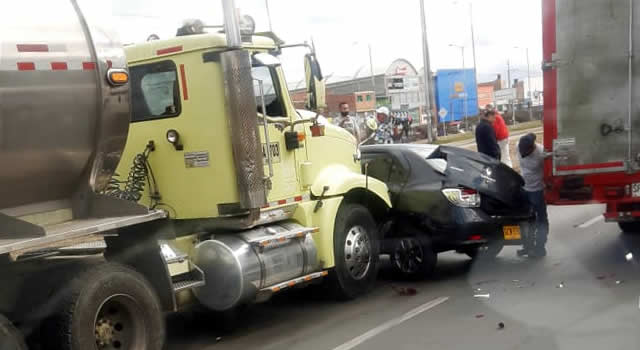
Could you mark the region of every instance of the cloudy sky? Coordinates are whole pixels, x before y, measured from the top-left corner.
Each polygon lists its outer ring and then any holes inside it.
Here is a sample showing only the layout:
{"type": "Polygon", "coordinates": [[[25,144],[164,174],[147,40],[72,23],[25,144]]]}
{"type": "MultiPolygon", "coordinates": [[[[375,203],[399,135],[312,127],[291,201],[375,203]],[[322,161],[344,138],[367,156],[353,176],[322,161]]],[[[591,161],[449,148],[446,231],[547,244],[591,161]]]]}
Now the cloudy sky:
{"type": "MultiPolygon", "coordinates": [[[[273,29],[287,43],[301,42],[313,38],[325,75],[332,75],[331,81],[349,79],[360,69],[359,77],[370,73],[367,45],[371,45],[375,73],[383,72],[395,58],[407,58],[418,70],[423,67],[419,0],[325,0],[319,1],[301,0],[235,0],[243,14],[249,14],[257,21],[257,31],[268,30],[266,3],[268,1],[273,29]]],[[[464,46],[465,67],[473,67],[473,58],[471,46],[470,17],[472,7],[476,44],[476,56],[478,75],[480,82],[491,80],[499,73],[506,79],[507,61],[511,62],[512,78],[527,79],[527,69],[525,48],[529,48],[530,63],[533,89],[541,89],[541,72],[539,68],[542,55],[541,0],[424,0],[432,70],[463,67],[461,49],[449,45],[464,46]]],[[[142,41],[153,32],[164,38],[174,35],[178,25],[186,18],[198,18],[210,24],[220,24],[222,20],[220,0],[112,0],[112,11],[118,21],[121,34],[126,42],[142,41]]],[[[302,51],[293,50],[282,57],[288,81],[293,84],[303,78],[302,51]]]]}

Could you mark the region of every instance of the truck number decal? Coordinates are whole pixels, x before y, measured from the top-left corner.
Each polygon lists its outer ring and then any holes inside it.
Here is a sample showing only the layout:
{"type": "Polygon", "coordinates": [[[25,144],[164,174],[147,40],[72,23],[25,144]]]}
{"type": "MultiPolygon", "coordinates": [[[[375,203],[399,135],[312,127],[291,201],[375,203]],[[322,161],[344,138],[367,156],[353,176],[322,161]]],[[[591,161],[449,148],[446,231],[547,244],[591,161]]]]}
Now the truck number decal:
{"type": "MultiPolygon", "coordinates": [[[[271,154],[272,162],[274,163],[278,163],[281,161],[280,154],[280,146],[278,142],[271,142],[269,146],[269,150],[271,154]]],[[[262,148],[263,162],[266,166],[268,161],[267,156],[267,150],[266,143],[262,143],[262,148]]]]}
{"type": "Polygon", "coordinates": [[[209,167],[209,151],[201,151],[197,152],[184,152],[185,167],[188,168],[209,167]]]}

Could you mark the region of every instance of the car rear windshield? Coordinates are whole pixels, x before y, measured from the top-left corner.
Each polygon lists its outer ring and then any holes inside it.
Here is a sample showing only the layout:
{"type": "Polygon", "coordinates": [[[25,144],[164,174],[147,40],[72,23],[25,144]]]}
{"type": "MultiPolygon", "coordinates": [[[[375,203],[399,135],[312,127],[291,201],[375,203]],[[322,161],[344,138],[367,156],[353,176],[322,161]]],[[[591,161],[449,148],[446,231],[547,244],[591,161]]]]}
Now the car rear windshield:
{"type": "Polygon", "coordinates": [[[132,105],[133,109],[132,122],[146,121],[164,118],[177,117],[181,111],[181,101],[176,64],[168,60],[160,62],[131,67],[130,71],[131,75],[132,105]]]}
{"type": "Polygon", "coordinates": [[[426,159],[430,157],[431,157],[434,152],[434,151],[438,149],[438,145],[416,145],[412,146],[408,146],[408,149],[417,154],[422,158],[426,159]]]}

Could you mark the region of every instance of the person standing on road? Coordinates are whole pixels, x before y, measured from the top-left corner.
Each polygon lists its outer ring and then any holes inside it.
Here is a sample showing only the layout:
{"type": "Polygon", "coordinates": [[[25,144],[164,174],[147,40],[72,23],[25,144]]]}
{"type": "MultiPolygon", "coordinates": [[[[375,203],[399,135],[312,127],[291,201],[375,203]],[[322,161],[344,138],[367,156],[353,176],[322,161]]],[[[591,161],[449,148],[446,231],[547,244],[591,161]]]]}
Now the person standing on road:
{"type": "Polygon", "coordinates": [[[510,155],[509,146],[509,131],[505,122],[502,116],[498,112],[492,104],[488,104],[485,109],[488,111],[493,111],[495,115],[495,122],[494,120],[493,125],[495,132],[497,141],[501,151],[501,161],[509,167],[513,167],[510,155]]]}
{"type": "Polygon", "coordinates": [[[486,111],[481,115],[480,122],[476,127],[475,133],[478,152],[485,154],[498,160],[501,160],[501,151],[497,142],[495,130],[492,125],[495,119],[495,111],[486,111]]]}
{"type": "Polygon", "coordinates": [[[393,144],[393,126],[391,121],[389,109],[383,106],[384,107],[379,107],[376,111],[378,123],[379,123],[378,128],[374,139],[376,144],[393,144]]]}
{"type": "Polygon", "coordinates": [[[349,115],[350,111],[349,108],[349,104],[346,102],[342,102],[339,104],[340,116],[334,119],[333,123],[338,126],[346,130],[354,136],[358,142],[360,141],[359,132],[359,127],[355,119],[349,115]]]}
{"type": "Polygon", "coordinates": [[[547,253],[545,246],[546,245],[549,228],[547,209],[544,194],[544,184],[543,180],[544,158],[550,155],[545,153],[541,145],[536,143],[536,134],[530,133],[520,138],[518,145],[519,157],[521,172],[525,182],[524,189],[528,200],[535,213],[535,227],[529,231],[524,240],[525,241],[523,249],[517,251],[518,256],[528,255],[530,257],[544,257],[547,253]]]}

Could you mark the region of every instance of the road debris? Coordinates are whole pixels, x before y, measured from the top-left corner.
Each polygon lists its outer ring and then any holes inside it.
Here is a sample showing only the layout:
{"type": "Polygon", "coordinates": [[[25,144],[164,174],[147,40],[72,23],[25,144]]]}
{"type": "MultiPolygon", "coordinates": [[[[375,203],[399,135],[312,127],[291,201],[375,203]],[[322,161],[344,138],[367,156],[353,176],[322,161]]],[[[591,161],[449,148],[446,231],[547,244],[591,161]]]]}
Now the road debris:
{"type": "Polygon", "coordinates": [[[485,315],[483,314],[477,314],[476,313],[475,318],[479,319],[480,318],[484,318],[485,315]]]}
{"type": "Polygon", "coordinates": [[[498,325],[498,329],[501,330],[505,328],[505,324],[503,322],[499,322],[498,325]]]}
{"type": "Polygon", "coordinates": [[[601,275],[600,275],[596,277],[598,280],[604,280],[606,277],[607,276],[601,275]]]}
{"type": "Polygon", "coordinates": [[[490,294],[488,293],[486,294],[474,294],[474,298],[479,298],[488,299],[490,298],[490,294]]]}
{"type": "Polygon", "coordinates": [[[405,296],[413,296],[417,294],[417,290],[414,288],[408,287],[404,287],[392,286],[392,288],[398,295],[405,296]]]}
{"type": "Polygon", "coordinates": [[[631,261],[633,258],[633,254],[630,252],[625,255],[625,259],[628,261],[631,261]]]}
{"type": "Polygon", "coordinates": [[[514,283],[518,283],[521,281],[517,279],[513,279],[512,282],[514,283]]]}
{"type": "Polygon", "coordinates": [[[561,283],[556,286],[556,288],[563,288],[565,287],[564,282],[563,280],[561,283]]]}
{"type": "Polygon", "coordinates": [[[620,285],[621,284],[625,282],[622,280],[616,280],[616,285],[620,285]]]}

